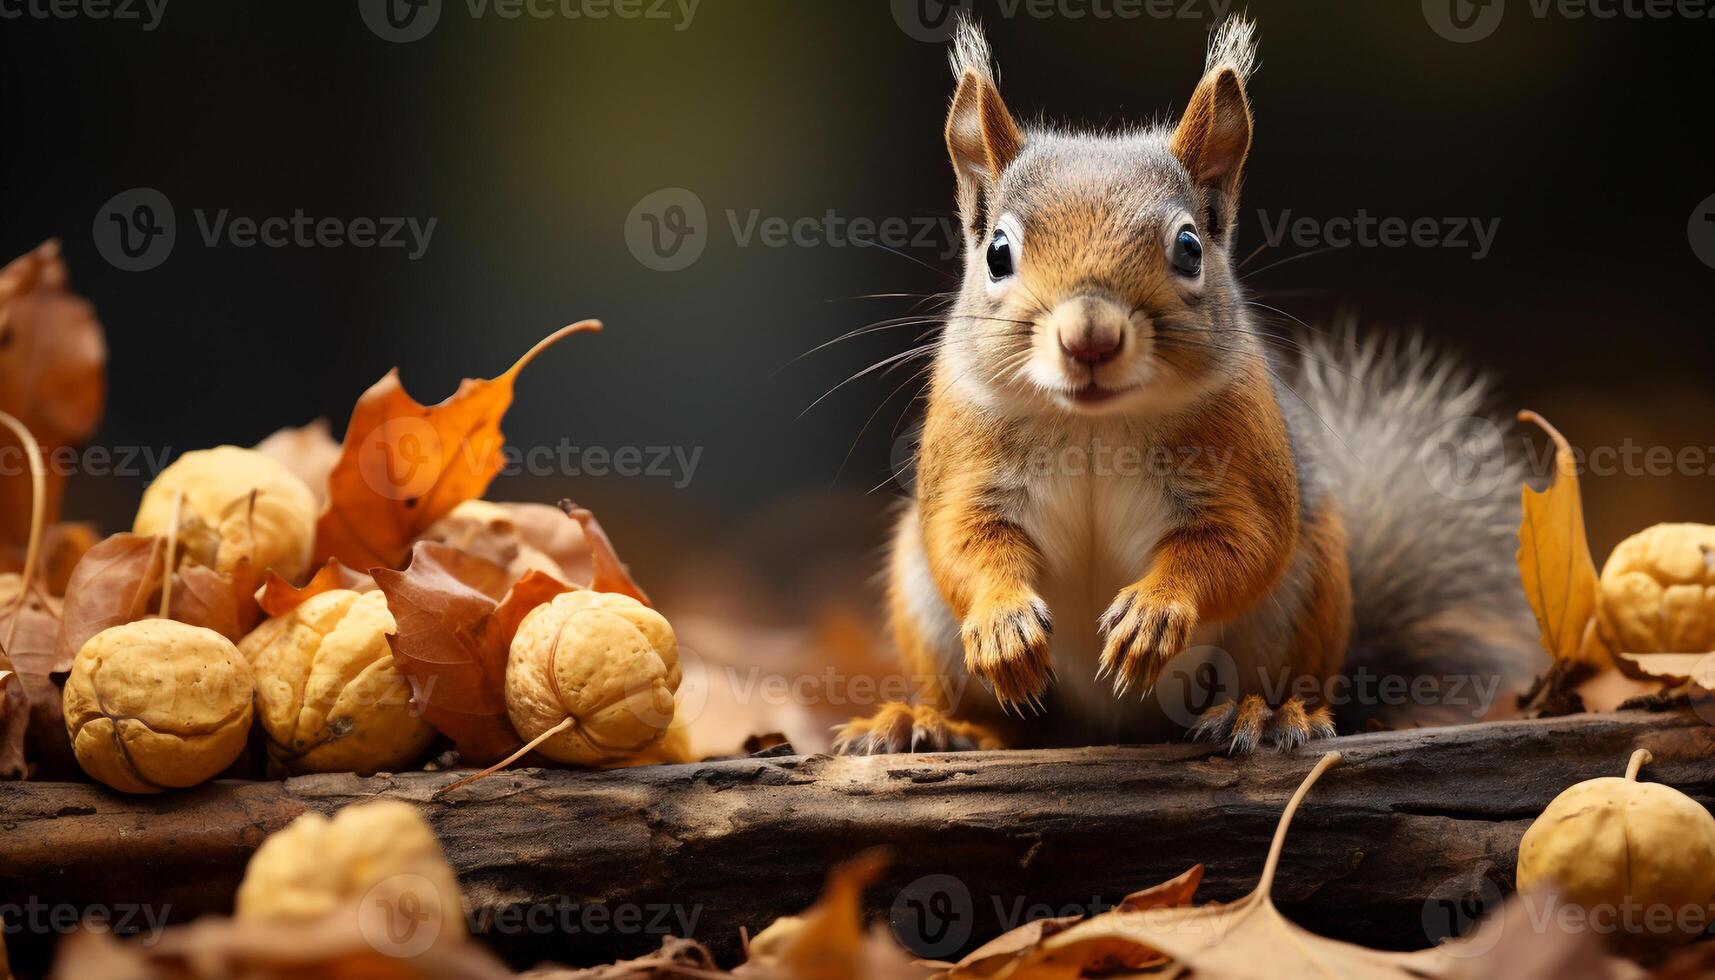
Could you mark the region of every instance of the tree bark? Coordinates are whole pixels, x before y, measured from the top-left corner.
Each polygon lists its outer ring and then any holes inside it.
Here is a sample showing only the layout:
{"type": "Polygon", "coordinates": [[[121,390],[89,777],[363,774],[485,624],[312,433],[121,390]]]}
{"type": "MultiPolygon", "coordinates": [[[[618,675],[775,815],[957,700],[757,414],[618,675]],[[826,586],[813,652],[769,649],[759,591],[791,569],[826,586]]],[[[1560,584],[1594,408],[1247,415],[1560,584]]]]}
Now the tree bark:
{"type": "Polygon", "coordinates": [[[815,901],[828,866],[869,846],[884,845],[895,855],[890,872],[868,895],[870,910],[923,952],[943,956],[1034,916],[1094,911],[1202,861],[1208,868],[1199,899],[1233,900],[1253,887],[1281,809],[1320,754],[1337,749],[1345,757],[1308,796],[1289,836],[1274,892],[1284,912],[1310,929],[1376,946],[1423,947],[1511,887],[1519,837],[1548,802],[1571,783],[1622,772],[1634,747],[1655,754],[1642,778],[1675,786],[1707,806],[1715,802],[1715,731],[1691,713],[1586,716],[1359,735],[1319,742],[1296,754],[1232,758],[1205,744],[866,758],[780,756],[592,773],[528,770],[500,774],[436,800],[431,794],[457,774],[317,775],[276,782],[222,782],[158,797],[127,797],[82,784],[11,784],[0,791],[0,911],[26,929],[6,937],[16,966],[39,971],[55,938],[50,919],[55,908],[127,910],[140,903],[177,921],[228,911],[248,857],[263,838],[305,811],[325,812],[381,796],[410,800],[430,819],[460,877],[475,930],[514,964],[603,962],[647,952],[665,932],[692,932],[728,962],[735,958],[741,927],[754,931],[815,901]]]}

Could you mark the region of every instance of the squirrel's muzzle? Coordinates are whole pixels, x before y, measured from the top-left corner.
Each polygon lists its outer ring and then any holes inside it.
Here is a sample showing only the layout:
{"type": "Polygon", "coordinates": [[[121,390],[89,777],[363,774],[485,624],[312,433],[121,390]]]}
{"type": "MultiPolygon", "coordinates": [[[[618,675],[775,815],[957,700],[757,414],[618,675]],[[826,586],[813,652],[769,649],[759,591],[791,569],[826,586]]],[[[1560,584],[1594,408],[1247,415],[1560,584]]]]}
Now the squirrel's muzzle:
{"type": "Polygon", "coordinates": [[[1104,296],[1082,294],[1063,301],[1053,309],[1048,320],[1062,352],[1070,360],[1093,367],[1117,359],[1124,347],[1130,319],[1128,311],[1118,303],[1104,296]]]}

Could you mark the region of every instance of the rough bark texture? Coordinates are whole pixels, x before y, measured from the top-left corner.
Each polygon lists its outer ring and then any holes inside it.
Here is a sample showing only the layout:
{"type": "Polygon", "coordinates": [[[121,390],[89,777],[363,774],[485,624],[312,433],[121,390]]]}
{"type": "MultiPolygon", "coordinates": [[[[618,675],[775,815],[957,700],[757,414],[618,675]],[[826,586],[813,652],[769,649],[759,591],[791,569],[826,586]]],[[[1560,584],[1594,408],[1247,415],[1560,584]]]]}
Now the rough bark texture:
{"type": "MultiPolygon", "coordinates": [[[[1345,760],[1323,778],[1298,815],[1274,889],[1284,911],[1314,930],[1379,946],[1417,947],[1445,929],[1450,902],[1480,900],[1510,888],[1518,840],[1535,815],[1562,789],[1585,778],[1621,773],[1632,748],[1653,750],[1644,778],[1674,785],[1708,806],[1715,802],[1715,732],[1693,714],[1592,716],[1362,735],[1321,742],[1296,755],[1231,758],[1202,744],[859,759],[790,756],[592,773],[528,770],[499,775],[438,800],[429,796],[453,774],[325,775],[262,783],[226,782],[159,797],[125,797],[82,784],[13,784],[0,788],[0,905],[76,906],[169,905],[173,921],[228,910],[248,856],[263,837],[306,810],[327,811],[382,795],[416,802],[437,830],[463,884],[477,929],[515,964],[600,962],[644,952],[686,925],[730,961],[740,934],[811,904],[831,863],[869,846],[886,845],[897,855],[891,874],[869,894],[873,913],[892,917],[898,933],[934,954],[985,939],[1015,917],[1088,910],[1204,862],[1203,899],[1232,899],[1253,885],[1281,807],[1321,752],[1338,749],[1345,760]]],[[[25,932],[7,936],[16,964],[39,969],[54,936],[25,932]]]]}

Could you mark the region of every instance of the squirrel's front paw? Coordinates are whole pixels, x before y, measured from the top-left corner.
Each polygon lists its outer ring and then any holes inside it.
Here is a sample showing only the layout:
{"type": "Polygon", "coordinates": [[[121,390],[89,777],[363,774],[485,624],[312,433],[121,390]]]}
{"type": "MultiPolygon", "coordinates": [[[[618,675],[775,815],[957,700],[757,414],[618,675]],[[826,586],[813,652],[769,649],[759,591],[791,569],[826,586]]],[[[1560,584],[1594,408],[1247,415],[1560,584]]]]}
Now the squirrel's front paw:
{"type": "Polygon", "coordinates": [[[967,669],[986,684],[1004,709],[1009,710],[1033,703],[1040,711],[1040,698],[1053,676],[1047,641],[1053,628],[1051,615],[1045,602],[1032,593],[1014,599],[977,605],[962,623],[961,634],[967,669]]]}
{"type": "Polygon", "coordinates": [[[1198,619],[1195,610],[1188,602],[1149,596],[1134,586],[1121,591],[1098,622],[1105,640],[1097,678],[1112,675],[1116,696],[1123,696],[1136,686],[1144,696],[1152,690],[1165,664],[1186,648],[1198,619]]]}

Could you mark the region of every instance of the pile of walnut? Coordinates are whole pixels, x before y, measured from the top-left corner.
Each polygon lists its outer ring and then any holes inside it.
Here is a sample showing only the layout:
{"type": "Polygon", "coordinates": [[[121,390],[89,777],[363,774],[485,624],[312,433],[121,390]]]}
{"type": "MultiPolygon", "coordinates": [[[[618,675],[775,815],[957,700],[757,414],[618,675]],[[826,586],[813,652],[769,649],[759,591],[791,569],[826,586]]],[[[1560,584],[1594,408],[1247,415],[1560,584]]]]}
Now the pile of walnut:
{"type": "Polygon", "coordinates": [[[522,369],[561,339],[600,330],[592,320],[555,330],[495,378],[465,380],[451,397],[430,406],[413,399],[392,371],[357,398],[341,443],[321,423],[280,431],[253,448],[226,446],[184,454],[155,476],[143,495],[130,532],[106,536],[58,518],[65,477],[44,462],[91,435],[102,411],[107,364],[101,328],[90,304],[70,292],[58,247],[51,242],[0,269],[0,319],[33,375],[28,385],[0,370],[0,448],[21,447],[29,469],[0,477],[0,778],[71,779],[82,773],[117,790],[141,794],[186,787],[217,777],[348,771],[364,774],[417,768],[449,746],[470,767],[526,756],[585,767],[679,760],[685,738],[674,726],[680,673],[674,631],[628,574],[592,515],[571,505],[501,504],[481,500],[504,464],[502,423],[522,369]]]}
{"type": "MultiPolygon", "coordinates": [[[[234,638],[208,626],[149,616],[107,627],[80,644],[64,688],[63,715],[76,759],[88,775],[115,789],[139,794],[195,785],[226,771],[245,752],[254,719],[271,764],[287,773],[397,771],[418,767],[439,735],[434,722],[435,683],[461,683],[461,678],[417,671],[384,593],[371,578],[330,563],[309,587],[295,588],[309,573],[316,530],[315,497],[302,479],[264,453],[230,446],[185,455],[162,473],[144,495],[133,533],[169,537],[173,571],[159,573],[165,583],[192,566],[242,581],[263,573],[260,604],[275,614],[234,638]]],[[[503,650],[501,697],[516,741],[556,731],[536,749],[550,760],[584,766],[622,764],[660,744],[672,726],[679,675],[674,632],[666,620],[632,595],[574,589],[559,562],[524,539],[501,505],[470,500],[423,534],[426,541],[462,540],[465,550],[444,547],[466,577],[511,583],[519,570],[478,556],[483,549],[517,536],[507,555],[533,583],[550,583],[534,608],[511,607],[520,620],[503,650]]],[[[569,564],[590,565],[588,539],[580,532],[556,547],[569,564]]],[[[581,527],[560,513],[561,529],[581,527]]],[[[84,561],[102,557],[99,545],[84,561]]]]}

